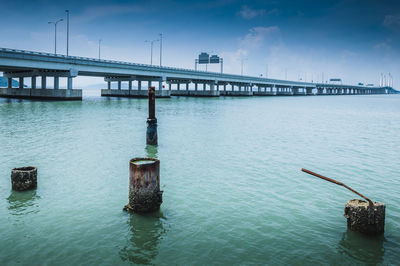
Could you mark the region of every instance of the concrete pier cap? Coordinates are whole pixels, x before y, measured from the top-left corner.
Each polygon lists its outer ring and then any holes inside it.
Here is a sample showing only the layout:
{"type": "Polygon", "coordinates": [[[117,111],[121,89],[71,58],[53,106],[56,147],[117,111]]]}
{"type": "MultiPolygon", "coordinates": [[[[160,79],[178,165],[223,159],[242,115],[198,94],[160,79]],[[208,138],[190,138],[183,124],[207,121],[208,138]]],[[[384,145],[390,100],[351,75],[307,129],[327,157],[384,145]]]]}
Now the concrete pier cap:
{"type": "Polygon", "coordinates": [[[146,213],[159,210],[162,200],[162,195],[163,191],[160,191],[160,161],[155,158],[142,158],[138,157],[130,160],[129,167],[129,204],[124,207],[124,210],[139,213],[146,213]]]}

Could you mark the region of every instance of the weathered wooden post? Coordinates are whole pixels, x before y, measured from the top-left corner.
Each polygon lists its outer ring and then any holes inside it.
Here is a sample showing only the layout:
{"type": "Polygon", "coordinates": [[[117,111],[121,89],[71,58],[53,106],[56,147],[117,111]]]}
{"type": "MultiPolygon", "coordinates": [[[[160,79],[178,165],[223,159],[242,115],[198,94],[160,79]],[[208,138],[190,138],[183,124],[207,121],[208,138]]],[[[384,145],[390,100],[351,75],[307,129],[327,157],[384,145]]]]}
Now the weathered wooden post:
{"type": "Polygon", "coordinates": [[[12,188],[13,190],[22,191],[36,188],[37,186],[37,169],[36,167],[28,166],[29,167],[13,168],[11,172],[11,178],[12,188]]]}
{"type": "Polygon", "coordinates": [[[155,88],[153,87],[149,87],[148,92],[148,94],[149,116],[147,120],[147,122],[146,143],[149,145],[157,145],[158,143],[157,128],[157,120],[155,116],[155,88]]]}
{"type": "Polygon", "coordinates": [[[385,217],[385,203],[373,202],[371,200],[360,193],[340,182],[335,180],[318,174],[303,168],[302,171],[325,180],[336,184],[344,187],[358,195],[367,201],[355,199],[348,201],[345,205],[345,213],[344,215],[347,220],[347,225],[349,229],[365,234],[372,235],[376,235],[384,233],[385,217]]]}
{"type": "Polygon", "coordinates": [[[130,160],[129,195],[129,204],[124,207],[124,210],[140,213],[145,213],[155,211],[159,209],[162,202],[162,191],[160,191],[160,160],[153,158],[135,158],[130,160]]]}

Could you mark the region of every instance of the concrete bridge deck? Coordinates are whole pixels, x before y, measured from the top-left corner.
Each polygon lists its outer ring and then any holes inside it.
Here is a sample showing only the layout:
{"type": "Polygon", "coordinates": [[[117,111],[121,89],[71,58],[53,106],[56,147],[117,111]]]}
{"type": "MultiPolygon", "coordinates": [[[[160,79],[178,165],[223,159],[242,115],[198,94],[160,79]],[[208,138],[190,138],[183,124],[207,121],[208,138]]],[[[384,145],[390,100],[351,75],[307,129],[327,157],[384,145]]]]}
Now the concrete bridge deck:
{"type": "Polygon", "coordinates": [[[247,76],[209,72],[169,67],[163,67],[109,60],[102,60],[90,58],[60,55],[11,49],[0,48],[0,70],[8,80],[8,88],[0,89],[0,97],[13,97],[63,99],[68,100],[82,98],[82,91],[73,88],[73,77],[83,76],[103,77],[107,85],[107,89],[101,91],[103,96],[129,97],[147,97],[147,87],[156,85],[156,97],[184,96],[207,97],[232,96],[314,95],[376,94],[395,93],[392,87],[370,87],[347,85],[338,85],[302,82],[247,76]],[[67,90],[59,89],[59,78],[67,78],[67,90]],[[48,88],[46,83],[47,77],[53,77],[54,85],[52,89],[48,88]],[[13,88],[11,79],[19,79],[19,88],[13,88]],[[30,89],[24,88],[24,82],[26,78],[30,79],[30,89]],[[40,90],[36,83],[37,77],[41,78],[40,90]],[[128,90],[122,90],[122,83],[127,83],[128,90]],[[111,83],[117,83],[117,89],[111,89],[111,83]],[[185,85],[185,89],[181,89],[181,85],[185,85]]]}

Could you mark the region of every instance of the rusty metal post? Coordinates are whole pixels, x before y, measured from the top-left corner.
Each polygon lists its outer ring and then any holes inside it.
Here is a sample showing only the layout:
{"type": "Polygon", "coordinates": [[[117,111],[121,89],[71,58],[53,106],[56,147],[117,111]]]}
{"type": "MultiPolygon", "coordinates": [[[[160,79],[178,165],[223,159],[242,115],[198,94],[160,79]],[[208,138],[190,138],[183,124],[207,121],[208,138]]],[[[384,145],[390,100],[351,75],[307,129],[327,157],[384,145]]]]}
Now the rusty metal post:
{"type": "Polygon", "coordinates": [[[157,120],[155,116],[155,88],[153,87],[149,87],[148,94],[149,115],[148,119],[147,120],[147,124],[146,143],[149,145],[157,145],[158,143],[157,128],[157,120]]]}
{"type": "Polygon", "coordinates": [[[22,191],[36,188],[37,186],[37,169],[36,167],[28,166],[29,167],[13,168],[11,172],[11,178],[12,188],[13,190],[22,191]]]}
{"type": "Polygon", "coordinates": [[[155,211],[159,209],[162,202],[162,191],[160,191],[160,161],[154,158],[135,158],[130,160],[129,170],[130,168],[129,185],[129,204],[125,206],[124,210],[140,213],[145,213],[155,211]]]}

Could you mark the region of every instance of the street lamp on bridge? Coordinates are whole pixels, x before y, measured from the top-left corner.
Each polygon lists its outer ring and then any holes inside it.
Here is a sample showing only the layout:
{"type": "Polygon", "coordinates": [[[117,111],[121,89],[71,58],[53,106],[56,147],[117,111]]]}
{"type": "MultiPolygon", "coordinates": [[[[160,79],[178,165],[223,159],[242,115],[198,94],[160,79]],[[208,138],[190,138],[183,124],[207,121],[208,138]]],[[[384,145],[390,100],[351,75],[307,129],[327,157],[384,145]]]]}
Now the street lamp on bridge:
{"type": "Polygon", "coordinates": [[[55,28],[55,52],[54,52],[56,56],[57,52],[57,24],[62,21],[64,20],[62,19],[57,20],[59,21],[52,22],[48,22],[48,24],[54,24],[55,28]]]}
{"type": "Polygon", "coordinates": [[[153,46],[154,42],[161,41],[158,39],[150,41],[147,40],[144,42],[152,44],[151,45],[151,61],[150,59],[151,63],[150,65],[152,65],[153,53],[153,46]]]}

